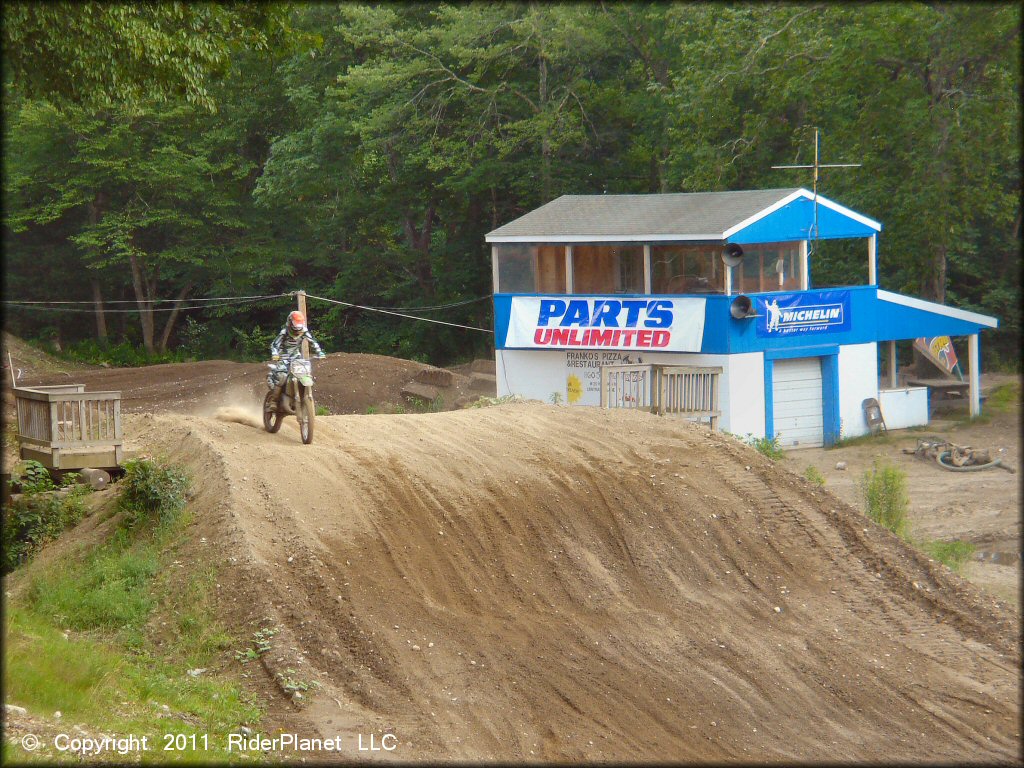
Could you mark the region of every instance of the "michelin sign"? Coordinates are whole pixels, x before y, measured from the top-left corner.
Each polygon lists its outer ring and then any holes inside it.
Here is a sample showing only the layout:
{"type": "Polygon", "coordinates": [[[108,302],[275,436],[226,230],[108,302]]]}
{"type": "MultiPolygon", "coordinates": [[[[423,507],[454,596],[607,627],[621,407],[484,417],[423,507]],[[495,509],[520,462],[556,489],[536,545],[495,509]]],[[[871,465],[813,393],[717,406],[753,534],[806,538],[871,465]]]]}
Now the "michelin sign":
{"type": "Polygon", "coordinates": [[[850,291],[820,291],[794,294],[773,294],[767,297],[754,297],[757,314],[756,332],[758,337],[780,337],[798,334],[812,334],[846,332],[851,330],[850,291]]]}
{"type": "Polygon", "coordinates": [[[498,348],[636,350],[690,352],[700,351],[703,336],[706,300],[702,298],[592,297],[532,297],[511,296],[505,342],[498,348]]]}

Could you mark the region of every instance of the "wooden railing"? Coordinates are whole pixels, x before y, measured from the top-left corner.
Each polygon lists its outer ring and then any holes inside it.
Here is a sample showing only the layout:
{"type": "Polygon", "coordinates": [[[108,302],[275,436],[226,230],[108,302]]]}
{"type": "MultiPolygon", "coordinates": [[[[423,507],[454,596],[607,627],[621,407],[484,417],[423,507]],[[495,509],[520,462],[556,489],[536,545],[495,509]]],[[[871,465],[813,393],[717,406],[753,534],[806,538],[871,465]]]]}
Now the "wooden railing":
{"type": "Polygon", "coordinates": [[[14,388],[17,412],[19,446],[34,446],[51,451],[54,467],[60,467],[60,452],[66,450],[108,448],[113,452],[116,461],[120,461],[123,441],[120,407],[121,393],[114,391],[86,393],[84,385],[69,385],[25,387],[14,388]]]}
{"type": "Polygon", "coordinates": [[[716,432],[721,414],[719,403],[719,385],[722,367],[667,366],[663,365],[618,365],[601,367],[601,406],[644,410],[661,415],[675,414],[697,421],[707,420],[712,430],[716,432]]]}
{"type": "Polygon", "coordinates": [[[601,366],[601,406],[605,408],[609,407],[651,410],[652,400],[652,365],[614,365],[616,366],[601,366]]]}

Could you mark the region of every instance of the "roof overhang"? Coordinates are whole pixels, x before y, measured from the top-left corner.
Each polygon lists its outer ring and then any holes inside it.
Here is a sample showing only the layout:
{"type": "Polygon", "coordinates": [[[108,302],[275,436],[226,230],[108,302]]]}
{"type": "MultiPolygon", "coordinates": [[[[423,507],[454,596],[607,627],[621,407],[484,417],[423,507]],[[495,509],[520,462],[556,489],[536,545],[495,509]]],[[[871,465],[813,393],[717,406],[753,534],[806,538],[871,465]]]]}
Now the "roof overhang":
{"type": "Polygon", "coordinates": [[[802,206],[792,204],[807,201],[820,205],[836,217],[847,220],[847,226],[839,228],[836,233],[818,233],[822,239],[833,238],[864,237],[882,231],[882,224],[824,197],[800,188],[755,214],[720,232],[690,233],[657,232],[623,235],[595,234],[501,235],[489,234],[485,236],[486,242],[494,244],[511,243],[579,244],[598,243],[722,242],[733,240],[746,243],[800,240],[811,238],[811,223],[807,221],[808,215],[802,206]]]}

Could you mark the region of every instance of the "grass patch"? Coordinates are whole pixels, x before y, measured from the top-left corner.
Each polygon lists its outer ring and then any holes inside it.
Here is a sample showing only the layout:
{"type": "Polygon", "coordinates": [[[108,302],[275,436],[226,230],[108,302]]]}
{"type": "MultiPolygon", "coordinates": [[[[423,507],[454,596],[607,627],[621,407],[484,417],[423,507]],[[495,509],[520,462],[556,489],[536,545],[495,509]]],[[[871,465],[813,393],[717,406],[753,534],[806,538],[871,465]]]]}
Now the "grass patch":
{"type": "Polygon", "coordinates": [[[993,389],[988,395],[984,404],[984,410],[996,413],[1005,413],[1009,411],[1014,407],[1019,405],[1020,401],[1021,390],[1019,381],[1014,381],[1003,384],[993,389]]]}
{"type": "Polygon", "coordinates": [[[907,517],[909,499],[906,488],[906,473],[885,461],[876,460],[871,470],[865,472],[861,480],[861,490],[867,516],[879,524],[906,540],[910,539],[907,517]]]}
{"type": "MultiPolygon", "coordinates": [[[[80,723],[90,732],[150,736],[149,760],[179,759],[195,762],[224,761],[233,756],[226,752],[226,735],[244,724],[252,725],[260,718],[259,704],[246,698],[234,680],[206,670],[222,667],[236,641],[218,619],[215,606],[216,569],[208,564],[191,571],[171,567],[172,553],[184,537],[192,517],[184,507],[188,480],[180,469],[142,461],[120,482],[127,483],[118,504],[125,514],[125,523],[102,546],[77,558],[66,557],[32,575],[22,595],[9,601],[4,624],[6,700],[47,719],[60,709],[64,723],[80,723]],[[163,734],[209,735],[209,749],[183,752],[163,752],[163,734]]],[[[4,745],[4,759],[21,760],[29,756],[17,746],[4,745]]],[[[56,758],[39,751],[32,758],[56,758]]]]}
{"type": "Polygon", "coordinates": [[[924,550],[932,557],[958,573],[960,573],[964,564],[973,557],[976,550],[975,546],[968,542],[960,540],[948,541],[941,541],[937,540],[924,543],[924,550]]]}
{"type": "Polygon", "coordinates": [[[805,478],[819,487],[823,487],[826,483],[826,479],[818,469],[813,465],[809,465],[805,471],[804,476],[805,478]]]}
{"type": "Polygon", "coordinates": [[[780,447],[779,436],[755,438],[748,435],[747,442],[761,454],[774,461],[780,460],[785,457],[785,451],[780,447]]]}

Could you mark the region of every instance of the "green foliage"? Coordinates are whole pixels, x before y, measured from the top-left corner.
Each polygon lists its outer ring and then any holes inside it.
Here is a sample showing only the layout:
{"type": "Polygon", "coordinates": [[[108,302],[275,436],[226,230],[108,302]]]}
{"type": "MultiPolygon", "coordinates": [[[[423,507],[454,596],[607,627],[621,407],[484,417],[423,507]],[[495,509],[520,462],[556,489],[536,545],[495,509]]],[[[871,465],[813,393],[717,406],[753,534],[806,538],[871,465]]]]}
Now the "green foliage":
{"type": "Polygon", "coordinates": [[[37,484],[36,489],[5,505],[3,513],[2,544],[3,554],[2,571],[7,574],[31,558],[42,546],[79,522],[85,515],[86,510],[83,498],[89,491],[88,486],[77,486],[65,494],[45,492],[37,484]]]}
{"type": "Polygon", "coordinates": [[[119,508],[124,514],[125,526],[132,528],[143,522],[151,521],[160,524],[174,523],[184,510],[190,481],[184,470],[175,466],[164,466],[151,459],[132,459],[124,463],[125,473],[119,484],[123,489],[118,502],[119,508]]]}
{"type": "Polygon", "coordinates": [[[984,406],[985,411],[996,413],[1005,413],[1009,411],[1020,404],[1021,387],[1019,381],[1015,381],[1003,384],[993,389],[989,394],[985,401],[984,406]]]}
{"type": "Polygon", "coordinates": [[[966,562],[972,558],[976,549],[974,545],[969,542],[960,540],[946,541],[935,540],[927,543],[924,550],[932,557],[959,573],[966,562]]]}
{"type": "Polygon", "coordinates": [[[331,415],[330,411],[327,407],[323,405],[317,404],[315,411],[316,416],[327,416],[331,415]]]}
{"type": "Polygon", "coordinates": [[[23,493],[30,494],[52,491],[56,487],[48,470],[43,464],[34,460],[21,460],[13,469],[11,479],[12,483],[17,483],[23,493]]]}
{"type": "Polygon", "coordinates": [[[105,344],[92,339],[86,339],[67,346],[61,353],[51,348],[50,353],[60,358],[95,365],[106,364],[115,367],[137,367],[149,365],[183,361],[184,355],[179,352],[152,352],[126,341],[115,345],[105,344]]]}
{"type": "Polygon", "coordinates": [[[270,355],[270,346],[277,334],[277,331],[269,331],[256,326],[248,333],[237,328],[233,328],[238,350],[243,360],[254,361],[262,361],[268,359],[270,355]]]}
{"type": "Polygon", "coordinates": [[[811,482],[820,487],[822,487],[826,484],[826,480],[822,473],[813,465],[809,465],[805,471],[804,477],[811,482]]]}
{"type": "Polygon", "coordinates": [[[865,507],[865,513],[873,520],[902,538],[907,539],[909,535],[909,525],[907,519],[909,500],[906,487],[906,474],[888,462],[876,459],[871,470],[865,472],[861,479],[861,491],[865,507]]]}
{"type": "Polygon", "coordinates": [[[504,405],[508,403],[519,402],[522,398],[516,395],[506,395],[499,397],[493,397],[481,396],[467,406],[470,408],[481,408],[504,405]]]}
{"type": "Polygon", "coordinates": [[[549,397],[549,402],[554,405],[559,405],[562,401],[562,394],[557,391],[553,391],[549,397]]]}
{"type": "Polygon", "coordinates": [[[755,438],[748,434],[746,442],[763,455],[774,461],[780,460],[785,457],[785,452],[780,446],[779,436],[755,438]]]}
{"type": "Polygon", "coordinates": [[[4,65],[15,87],[27,94],[57,101],[108,106],[117,103],[135,103],[146,97],[179,95],[212,111],[215,107],[208,80],[227,71],[232,49],[238,46],[266,49],[278,36],[277,28],[283,21],[284,6],[264,5],[254,7],[216,4],[148,5],[55,2],[47,3],[13,2],[6,9],[3,30],[4,65]]]}

